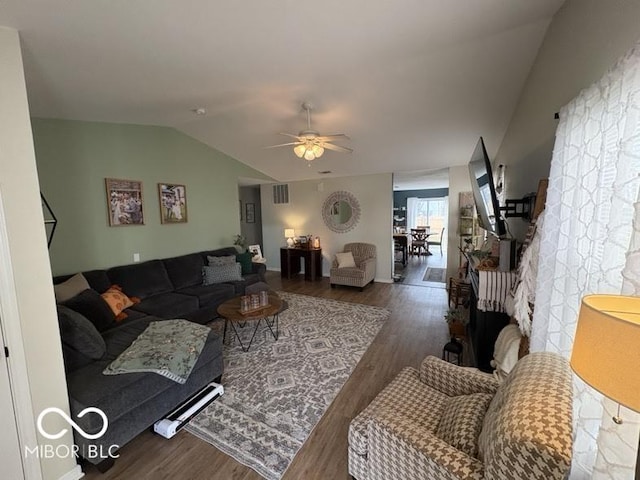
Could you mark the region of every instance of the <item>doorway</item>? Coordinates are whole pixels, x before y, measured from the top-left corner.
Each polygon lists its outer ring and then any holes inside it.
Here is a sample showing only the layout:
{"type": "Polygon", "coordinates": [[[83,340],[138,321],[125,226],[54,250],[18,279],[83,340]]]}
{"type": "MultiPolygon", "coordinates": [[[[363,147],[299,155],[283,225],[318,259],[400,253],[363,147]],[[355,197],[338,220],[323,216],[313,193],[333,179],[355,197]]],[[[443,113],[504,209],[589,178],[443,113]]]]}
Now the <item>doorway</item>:
{"type": "Polygon", "coordinates": [[[254,185],[239,184],[240,231],[240,233],[245,240],[245,247],[252,245],[260,245],[263,252],[264,250],[263,242],[262,221],[261,206],[260,185],[254,185]]]}
{"type": "Polygon", "coordinates": [[[394,264],[394,281],[397,283],[436,288],[446,288],[447,251],[446,230],[449,215],[448,206],[449,180],[448,169],[433,171],[407,172],[393,173],[393,198],[394,264]],[[419,248],[423,238],[426,242],[425,249],[419,248]],[[406,253],[401,243],[406,243],[406,253]],[[424,229],[424,235],[419,232],[424,229]]]}

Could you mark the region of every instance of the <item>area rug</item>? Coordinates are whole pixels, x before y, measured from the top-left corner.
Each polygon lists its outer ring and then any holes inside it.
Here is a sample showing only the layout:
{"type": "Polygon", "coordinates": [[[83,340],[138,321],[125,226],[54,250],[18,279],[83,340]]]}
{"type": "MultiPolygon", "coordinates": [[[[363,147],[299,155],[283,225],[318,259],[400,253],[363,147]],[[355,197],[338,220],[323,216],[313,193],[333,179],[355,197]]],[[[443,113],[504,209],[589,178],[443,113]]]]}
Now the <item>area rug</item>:
{"type": "Polygon", "coordinates": [[[427,267],[424,277],[423,276],[423,281],[430,282],[446,283],[446,269],[442,268],[432,267],[427,267]]]}
{"type": "MultiPolygon", "coordinates": [[[[302,445],[348,378],[390,313],[386,309],[283,292],[277,292],[290,307],[279,315],[279,337],[276,342],[268,329],[260,327],[249,352],[243,352],[237,341],[224,346],[225,371],[223,378],[225,393],[190,422],[186,430],[253,469],[268,480],[280,479],[302,445]]],[[[241,330],[241,336],[249,338],[254,326],[250,323],[241,330]]]]}

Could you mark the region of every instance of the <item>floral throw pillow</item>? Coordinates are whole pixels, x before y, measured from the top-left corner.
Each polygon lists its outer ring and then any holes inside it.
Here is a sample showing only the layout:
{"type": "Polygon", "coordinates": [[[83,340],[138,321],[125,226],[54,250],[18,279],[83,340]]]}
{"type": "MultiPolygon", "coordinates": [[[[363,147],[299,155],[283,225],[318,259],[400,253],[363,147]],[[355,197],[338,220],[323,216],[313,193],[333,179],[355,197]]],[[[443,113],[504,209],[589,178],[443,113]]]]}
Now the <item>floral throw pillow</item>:
{"type": "Polygon", "coordinates": [[[127,318],[127,314],[123,312],[126,308],[132,307],[135,303],[139,303],[139,299],[134,298],[130,298],[122,292],[122,288],[117,285],[113,285],[100,295],[110,307],[116,317],[116,321],[120,321],[127,318]]]}

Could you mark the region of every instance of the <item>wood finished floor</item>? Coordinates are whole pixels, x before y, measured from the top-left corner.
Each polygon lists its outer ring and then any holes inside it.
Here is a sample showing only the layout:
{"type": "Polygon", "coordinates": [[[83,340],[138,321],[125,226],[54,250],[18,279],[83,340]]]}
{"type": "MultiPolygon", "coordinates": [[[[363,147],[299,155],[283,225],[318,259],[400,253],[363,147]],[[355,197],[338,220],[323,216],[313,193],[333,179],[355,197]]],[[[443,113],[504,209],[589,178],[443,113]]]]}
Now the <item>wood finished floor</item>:
{"type": "MultiPolygon", "coordinates": [[[[300,278],[293,280],[281,280],[278,272],[267,272],[267,279],[272,288],[302,294],[389,308],[391,316],[360,361],[353,373],[297,455],[284,476],[283,480],[348,479],[347,460],[347,432],[349,423],[403,367],[408,365],[416,367],[427,354],[439,355],[448,335],[446,324],[443,319],[447,302],[445,289],[401,284],[387,284],[377,283],[369,286],[363,291],[346,287],[330,288],[327,278],[316,282],[308,282],[300,278]]],[[[252,470],[187,432],[183,431],[171,440],[166,440],[150,432],[145,432],[122,448],[114,467],[103,475],[90,465],[85,466],[86,478],[106,480],[115,479],[226,479],[258,480],[262,478],[252,470]]],[[[423,276],[428,262],[423,261],[420,268],[423,276]]]]}

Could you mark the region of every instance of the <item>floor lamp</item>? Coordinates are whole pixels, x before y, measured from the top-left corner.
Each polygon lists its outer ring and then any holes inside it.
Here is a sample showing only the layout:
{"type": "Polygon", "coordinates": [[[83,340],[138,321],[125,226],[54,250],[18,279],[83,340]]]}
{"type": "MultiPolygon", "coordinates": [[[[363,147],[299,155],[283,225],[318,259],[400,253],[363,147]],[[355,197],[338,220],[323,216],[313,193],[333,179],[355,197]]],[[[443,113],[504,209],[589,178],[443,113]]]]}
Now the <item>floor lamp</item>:
{"type": "MultiPolygon", "coordinates": [[[[573,370],[582,380],[607,397],[618,403],[618,414],[612,418],[617,425],[622,424],[624,420],[620,415],[620,404],[634,411],[640,411],[640,297],[613,295],[588,295],[583,298],[580,310],[570,363],[573,370]]],[[[635,466],[638,472],[638,459],[635,466]]]]}

